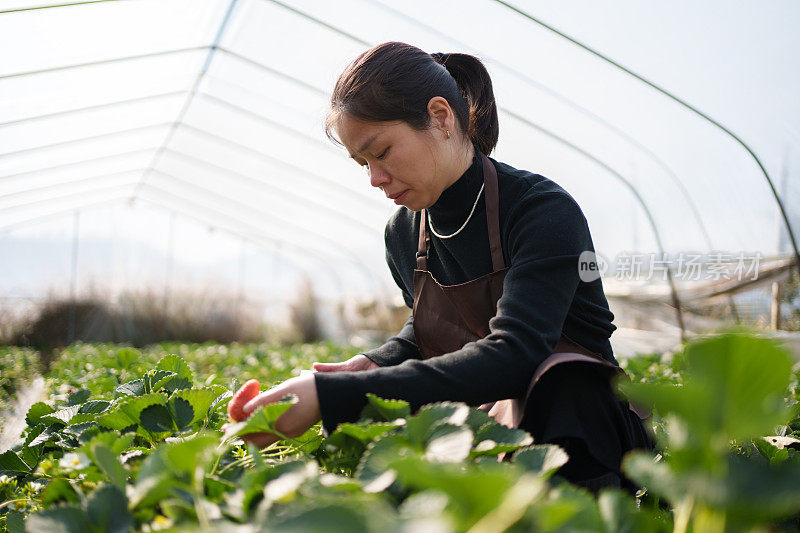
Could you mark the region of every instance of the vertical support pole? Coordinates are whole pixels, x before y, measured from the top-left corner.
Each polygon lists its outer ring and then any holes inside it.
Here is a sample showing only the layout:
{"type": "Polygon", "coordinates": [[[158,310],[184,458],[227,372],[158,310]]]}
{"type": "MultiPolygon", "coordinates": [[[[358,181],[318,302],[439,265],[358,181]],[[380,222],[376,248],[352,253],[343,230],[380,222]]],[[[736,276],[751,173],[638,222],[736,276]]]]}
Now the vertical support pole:
{"type": "Polygon", "coordinates": [[[680,329],[681,342],[686,342],[687,340],[686,328],[684,323],[680,300],[678,299],[676,287],[672,276],[671,269],[667,268],[666,272],[671,294],[672,304],[675,310],[677,322],[680,329]]]}
{"type": "MultiPolygon", "coordinates": [[[[786,254],[790,247],[790,243],[786,226],[782,222],[779,210],[776,214],[777,251],[779,255],[786,254]]],[[[787,148],[782,159],[780,182],[780,195],[788,209],[788,196],[787,192],[789,176],[789,152],[787,148]]]]}
{"type": "Polygon", "coordinates": [[[167,252],[165,278],[163,311],[165,320],[167,319],[169,308],[169,303],[171,296],[172,288],[173,266],[174,261],[175,213],[170,211],[169,220],[168,233],[167,252]]]}
{"type": "Polygon", "coordinates": [[[73,343],[75,339],[76,321],[76,308],[77,286],[78,264],[79,238],[79,230],[80,212],[75,209],[73,220],[73,233],[71,259],[70,290],[69,296],[70,304],[68,320],[67,343],[69,345],[73,343]]]}
{"type": "MultiPolygon", "coordinates": [[[[781,327],[781,313],[782,281],[779,279],[772,283],[770,314],[770,329],[777,332],[781,327]]],[[[781,256],[788,247],[789,237],[787,229],[781,222],[779,210],[777,221],[777,252],[781,256]]],[[[789,154],[787,149],[782,160],[780,181],[779,185],[781,198],[787,199],[787,190],[789,175],[788,166],[789,154]]],[[[791,270],[789,277],[791,280],[791,270]]],[[[800,268],[800,263],[797,267],[800,268]]]]}
{"type": "Polygon", "coordinates": [[[781,325],[781,311],[780,311],[782,287],[780,281],[774,281],[772,284],[771,316],[770,324],[772,330],[776,331],[780,329],[781,325]]]}
{"type": "Polygon", "coordinates": [[[730,308],[736,324],[739,325],[741,324],[741,320],[733,295],[729,295],[728,298],[730,308]]]}

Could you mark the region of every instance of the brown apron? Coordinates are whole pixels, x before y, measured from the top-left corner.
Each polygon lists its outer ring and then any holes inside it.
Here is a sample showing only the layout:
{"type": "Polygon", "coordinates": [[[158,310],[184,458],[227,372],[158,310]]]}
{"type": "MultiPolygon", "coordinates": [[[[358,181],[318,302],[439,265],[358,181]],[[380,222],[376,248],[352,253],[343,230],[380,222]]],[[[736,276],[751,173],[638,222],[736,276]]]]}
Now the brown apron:
{"type": "MultiPolygon", "coordinates": [[[[483,338],[489,334],[489,320],[496,315],[498,301],[502,294],[503,281],[508,269],[505,265],[501,244],[499,221],[499,200],[497,174],[494,165],[484,154],[480,154],[483,166],[486,211],[493,272],[468,282],[455,285],[440,285],[427,269],[427,260],[430,238],[426,222],[426,210],[421,210],[417,263],[414,277],[413,332],[422,358],[426,359],[461,349],[467,343],[483,338]]],[[[562,334],[551,355],[540,364],[533,376],[524,397],[507,399],[485,404],[479,407],[502,424],[514,428],[518,427],[525,413],[525,407],[533,389],[544,373],[560,364],[580,362],[591,365],[610,377],[616,374],[625,374],[622,369],[569,339],[562,334]]]]}

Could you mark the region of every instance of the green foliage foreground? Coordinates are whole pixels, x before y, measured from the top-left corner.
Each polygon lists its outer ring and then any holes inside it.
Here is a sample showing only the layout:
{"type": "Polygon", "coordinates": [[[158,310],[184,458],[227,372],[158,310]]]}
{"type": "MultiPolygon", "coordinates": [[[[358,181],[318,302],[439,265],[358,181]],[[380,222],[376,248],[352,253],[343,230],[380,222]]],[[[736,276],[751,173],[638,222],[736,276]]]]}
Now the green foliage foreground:
{"type": "Polygon", "coordinates": [[[286,439],[261,451],[245,446],[239,436],[254,431],[275,432],[274,422],[295,400],[289,397],[222,431],[227,401],[237,386],[230,378],[259,378],[265,385],[277,383],[316,360],[341,359],[349,355],[326,344],[287,352],[237,347],[166,347],[181,355],[166,355],[155,361],[151,353],[120,347],[83,345],[66,350],[51,374],[57,391],[48,402],[34,404],[27,414],[27,428],[14,448],[0,455],[0,523],[11,532],[164,530],[277,531],[471,531],[733,531],[798,530],[800,507],[800,427],[797,377],[788,354],[772,342],[737,332],[691,342],[681,354],[641,357],[625,363],[633,381],[619,385],[625,396],[654,409],[653,425],[662,452],[655,457],[639,451],[627,455],[622,468],[642,489],[636,497],[618,490],[605,490],[597,497],[562,480],[556,472],[568,459],[558,446],[533,444],[527,432],[502,427],[482,412],[459,403],[433,403],[412,414],[406,402],[372,396],[358,423],[343,424],[326,439],[318,425],[297,439],[286,439]],[[513,453],[510,461],[497,461],[501,453],[513,453]]]}

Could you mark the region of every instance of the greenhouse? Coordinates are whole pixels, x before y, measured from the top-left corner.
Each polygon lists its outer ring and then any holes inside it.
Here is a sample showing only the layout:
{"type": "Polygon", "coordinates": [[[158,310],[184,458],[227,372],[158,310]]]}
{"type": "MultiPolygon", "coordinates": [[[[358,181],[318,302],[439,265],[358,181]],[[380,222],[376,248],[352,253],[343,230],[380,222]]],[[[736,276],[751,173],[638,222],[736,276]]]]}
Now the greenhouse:
{"type": "MultiPolygon", "coordinates": [[[[753,528],[800,530],[800,423],[797,410],[800,349],[800,114],[799,5],[786,0],[754,5],[738,2],[591,2],[320,0],[6,0],[0,4],[0,379],[0,525],[11,531],[149,531],[175,527],[208,531],[596,531],[735,531],[753,528]],[[263,392],[331,364],[366,355],[375,367],[391,366],[377,356],[386,339],[419,334],[417,288],[421,252],[413,235],[418,270],[399,274],[392,223],[418,211],[387,198],[392,184],[376,186],[378,161],[359,169],[337,122],[337,142],[325,134],[338,83],[359,55],[388,42],[408,43],[429,54],[469,54],[479,59],[490,76],[500,131],[489,158],[557,184],[578,204],[591,233],[590,279],[610,312],[607,357],[629,376],[624,402],[650,412],[644,423],[658,447],[660,463],[639,450],[624,460],[619,488],[596,491],[562,481],[571,448],[537,440],[519,420],[509,428],[493,411],[472,409],[490,399],[489,384],[472,400],[454,393],[429,403],[360,388],[361,417],[340,421],[321,404],[322,423],[289,437],[276,421],[294,403],[278,398],[242,421],[224,408],[247,380],[258,379],[263,392]],[[254,433],[287,437],[258,447],[242,436],[254,433]]],[[[563,330],[575,339],[593,302],[573,300],[563,330]]],[[[492,235],[458,259],[460,269],[484,254],[497,275],[492,235]]],[[[513,244],[503,200],[504,167],[498,164],[500,228],[508,259],[513,244]]],[[[462,231],[475,213],[491,227],[489,185],[483,182],[462,231]]],[[[544,282],[522,298],[525,306],[544,308],[557,291],[544,282]]],[[[570,222],[547,226],[543,239],[569,241],[570,222]]],[[[339,389],[318,379],[319,400],[339,389]]],[[[502,306],[488,326],[501,338],[502,306]]],[[[458,343],[480,346],[488,330],[458,343]]],[[[434,256],[449,242],[433,233],[434,256]]],[[[468,279],[442,282],[445,293],[468,279]]]]}

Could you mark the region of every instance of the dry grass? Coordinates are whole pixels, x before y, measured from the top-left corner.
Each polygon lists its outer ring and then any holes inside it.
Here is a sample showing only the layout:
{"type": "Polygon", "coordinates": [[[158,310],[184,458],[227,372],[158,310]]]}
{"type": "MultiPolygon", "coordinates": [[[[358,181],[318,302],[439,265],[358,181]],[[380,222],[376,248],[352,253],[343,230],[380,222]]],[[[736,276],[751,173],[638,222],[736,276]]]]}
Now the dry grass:
{"type": "Polygon", "coordinates": [[[77,341],[127,343],[137,347],[164,341],[207,342],[229,343],[236,341],[245,342],[263,340],[260,324],[253,319],[254,314],[239,300],[207,292],[174,294],[169,301],[149,291],[124,293],[114,300],[97,295],[84,296],[73,300],[63,297],[51,296],[25,317],[17,317],[12,324],[5,324],[0,330],[4,334],[3,343],[20,346],[28,346],[45,353],[77,341]]]}

